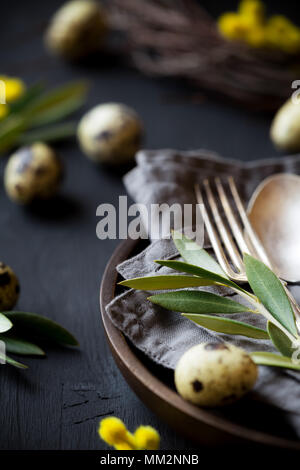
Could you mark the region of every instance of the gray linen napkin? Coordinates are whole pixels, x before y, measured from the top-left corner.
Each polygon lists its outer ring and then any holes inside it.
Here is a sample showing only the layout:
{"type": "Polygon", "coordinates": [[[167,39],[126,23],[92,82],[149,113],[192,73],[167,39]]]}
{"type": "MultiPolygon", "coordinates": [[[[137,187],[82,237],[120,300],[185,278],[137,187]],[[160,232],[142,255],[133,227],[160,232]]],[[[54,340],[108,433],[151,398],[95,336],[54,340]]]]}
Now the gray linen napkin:
{"type": "MultiPolygon", "coordinates": [[[[135,201],[148,205],[152,203],[196,203],[192,185],[205,177],[221,175],[233,175],[246,202],[258,183],[268,175],[280,172],[300,173],[300,155],[276,159],[245,163],[224,159],[207,151],[179,152],[168,150],[160,151],[142,151],[137,156],[137,167],[127,174],[124,179],[126,189],[135,201]]],[[[230,336],[213,332],[201,327],[186,319],[176,312],[168,311],[152,304],[146,298],[150,292],[127,290],[112,301],[107,307],[107,311],[114,325],[122,331],[136,347],[158,364],[173,370],[178,360],[183,353],[192,346],[205,341],[228,341],[244,348],[249,351],[258,350],[275,351],[270,342],[237,336],[230,336]]],[[[260,373],[252,397],[286,412],[287,420],[294,428],[296,433],[300,437],[300,373],[276,368],[260,367],[260,373]]],[[[154,263],[155,259],[167,259],[177,257],[178,254],[172,240],[155,240],[142,252],[118,266],[118,272],[126,279],[147,275],[165,274],[170,272],[169,268],[159,266],[154,263]]],[[[251,316],[245,313],[229,315],[233,318],[251,323],[259,327],[265,327],[265,320],[260,316],[251,316]]],[[[245,301],[236,294],[232,295],[229,289],[214,286],[202,288],[208,291],[230,296],[240,302],[245,301]]],[[[294,285],[293,293],[300,302],[300,287],[294,285]]]]}

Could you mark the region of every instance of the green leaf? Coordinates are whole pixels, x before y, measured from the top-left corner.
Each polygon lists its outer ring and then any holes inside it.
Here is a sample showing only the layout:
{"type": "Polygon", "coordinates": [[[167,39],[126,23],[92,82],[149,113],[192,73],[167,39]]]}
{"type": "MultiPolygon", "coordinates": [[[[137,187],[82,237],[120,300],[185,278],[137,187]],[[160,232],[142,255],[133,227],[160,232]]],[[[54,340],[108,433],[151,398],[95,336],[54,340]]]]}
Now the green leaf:
{"type": "Polygon", "coordinates": [[[219,296],[212,293],[201,291],[190,291],[184,290],[180,291],[168,292],[151,296],[148,299],[152,302],[161,306],[167,309],[181,312],[190,313],[236,313],[250,311],[247,307],[231,299],[219,296]]]}
{"type": "Polygon", "coordinates": [[[74,112],[78,109],[84,104],[85,100],[84,96],[76,97],[70,97],[63,102],[56,105],[49,109],[45,109],[44,111],[40,111],[36,113],[37,115],[31,122],[31,127],[37,127],[51,124],[61,120],[65,118],[74,112]]]}
{"type": "Polygon", "coordinates": [[[44,356],[45,352],[38,346],[25,340],[17,338],[18,337],[4,335],[0,335],[0,340],[5,341],[6,351],[17,354],[22,355],[27,355],[44,356]]]}
{"type": "Polygon", "coordinates": [[[20,328],[23,332],[25,330],[31,334],[36,335],[63,345],[72,346],[78,346],[78,343],[74,336],[70,333],[64,328],[57,323],[43,316],[32,313],[16,311],[7,311],[9,312],[4,312],[5,316],[12,320],[13,324],[16,328],[20,328]]]}
{"type": "Polygon", "coordinates": [[[291,305],[282,285],[280,281],[276,276],[265,264],[258,260],[247,254],[244,254],[244,260],[248,281],[253,291],[265,307],[278,322],[282,325],[292,334],[297,336],[297,329],[295,323],[293,311],[291,305]]]}
{"type": "Polygon", "coordinates": [[[197,266],[180,261],[174,260],[156,260],[155,262],[162,266],[165,266],[178,271],[199,276],[197,277],[208,279],[217,283],[224,286],[224,285],[238,290],[243,292],[248,295],[250,294],[232,281],[213,272],[207,270],[198,266],[197,266]]]}
{"type": "Polygon", "coordinates": [[[228,277],[223,270],[219,264],[208,254],[206,250],[202,248],[196,243],[192,240],[188,238],[183,234],[177,231],[173,231],[173,240],[176,247],[181,255],[187,263],[198,266],[209,271],[219,275],[224,278],[228,279],[228,277]]]}
{"type": "Polygon", "coordinates": [[[29,120],[20,115],[10,115],[0,123],[0,153],[3,153],[10,149],[14,145],[21,134],[28,128],[29,124],[29,120]]]}
{"type": "Polygon", "coordinates": [[[13,325],[12,323],[6,316],[1,313],[0,314],[0,333],[5,332],[11,329],[13,325]]]}
{"type": "Polygon", "coordinates": [[[282,355],[287,357],[291,357],[294,351],[291,340],[275,325],[269,321],[268,322],[268,327],[267,325],[269,335],[273,343],[278,350],[282,355]]]}
{"type": "Polygon", "coordinates": [[[241,335],[252,338],[261,339],[269,339],[268,333],[264,330],[253,326],[246,323],[227,318],[223,318],[215,316],[207,315],[187,314],[183,314],[183,316],[196,323],[204,327],[217,332],[234,335],[241,335]]]}
{"type": "Polygon", "coordinates": [[[295,370],[300,370],[300,363],[298,364],[293,362],[291,358],[268,352],[263,352],[257,351],[259,352],[251,352],[250,354],[253,360],[256,364],[268,366],[272,366],[292,369],[295,370]]]}
{"type": "Polygon", "coordinates": [[[177,275],[160,275],[158,276],[152,276],[136,278],[125,280],[120,282],[119,284],[125,286],[136,289],[143,290],[162,290],[183,288],[190,287],[204,286],[211,285],[215,284],[215,282],[210,280],[193,276],[177,275]]]}
{"type": "MultiPolygon", "coordinates": [[[[11,358],[6,355],[3,355],[0,351],[0,359],[5,361],[5,363],[13,366],[17,368],[23,369],[27,369],[28,367],[28,366],[21,363],[11,358]]],[[[1,364],[0,367],[3,365],[5,364],[1,364]]]]}
{"type": "Polygon", "coordinates": [[[37,83],[32,86],[28,88],[25,92],[20,98],[9,105],[10,113],[11,114],[15,113],[19,113],[36,100],[38,96],[42,94],[45,87],[42,83],[37,83]]]}
{"type": "Polygon", "coordinates": [[[64,127],[43,130],[43,133],[30,134],[21,138],[22,134],[32,126],[39,126],[49,124],[57,121],[70,114],[84,103],[88,86],[85,82],[70,83],[59,87],[53,90],[42,93],[42,86],[38,84],[31,88],[22,98],[12,105],[9,115],[0,122],[0,153],[4,153],[21,141],[24,143],[31,143],[33,138],[38,139],[57,140],[74,134],[74,124],[67,123],[64,127]]]}
{"type": "Polygon", "coordinates": [[[38,97],[26,110],[26,111],[31,113],[32,117],[36,119],[41,118],[41,120],[45,119],[46,113],[52,113],[56,110],[61,109],[61,106],[68,106],[76,100],[82,100],[85,98],[88,88],[87,83],[82,81],[65,84],[50,91],[45,92],[43,95],[38,97]]]}
{"type": "Polygon", "coordinates": [[[29,131],[19,136],[17,140],[18,144],[23,145],[29,144],[38,141],[49,142],[56,141],[68,138],[76,135],[77,123],[73,122],[65,123],[58,124],[54,126],[49,126],[31,131],[29,131]]]}

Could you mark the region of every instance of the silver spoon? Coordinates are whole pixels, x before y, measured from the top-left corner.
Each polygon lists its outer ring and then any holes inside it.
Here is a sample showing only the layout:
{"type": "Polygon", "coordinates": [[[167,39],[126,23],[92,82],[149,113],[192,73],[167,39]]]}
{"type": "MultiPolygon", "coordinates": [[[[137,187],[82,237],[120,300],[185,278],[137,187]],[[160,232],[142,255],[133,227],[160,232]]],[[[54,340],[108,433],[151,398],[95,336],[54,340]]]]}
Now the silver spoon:
{"type": "Polygon", "coordinates": [[[281,173],[267,178],[262,182],[259,185],[252,196],[248,205],[247,213],[252,226],[262,243],[273,265],[276,266],[276,271],[280,278],[292,283],[296,283],[300,281],[300,177],[293,174],[287,174],[281,173]]]}

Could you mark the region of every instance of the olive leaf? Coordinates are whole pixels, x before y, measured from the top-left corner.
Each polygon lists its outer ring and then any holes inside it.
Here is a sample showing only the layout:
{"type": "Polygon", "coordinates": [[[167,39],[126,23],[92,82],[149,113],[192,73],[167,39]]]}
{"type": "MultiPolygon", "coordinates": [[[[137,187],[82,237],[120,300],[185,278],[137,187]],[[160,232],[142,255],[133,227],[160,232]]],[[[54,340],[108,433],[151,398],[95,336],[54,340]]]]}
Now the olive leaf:
{"type": "Polygon", "coordinates": [[[73,113],[83,105],[85,100],[85,95],[78,95],[80,96],[69,97],[64,101],[60,103],[56,104],[49,109],[46,109],[42,111],[38,111],[35,118],[31,122],[31,126],[34,127],[39,126],[43,126],[51,124],[61,120],[73,113]]]}
{"type": "Polygon", "coordinates": [[[193,276],[179,275],[160,275],[156,276],[149,276],[137,278],[130,279],[122,281],[118,284],[139,290],[153,290],[176,289],[190,287],[204,286],[211,285],[215,284],[215,282],[207,279],[193,276]]]}
{"type": "Polygon", "coordinates": [[[38,82],[27,89],[22,96],[12,103],[10,103],[9,108],[9,112],[10,114],[19,113],[36,100],[38,96],[39,96],[43,93],[44,89],[44,87],[43,83],[39,82],[38,82]]]}
{"type": "Polygon", "coordinates": [[[174,260],[154,260],[157,264],[168,267],[177,271],[195,275],[201,278],[209,279],[215,283],[225,286],[227,286],[245,293],[250,296],[249,292],[245,291],[242,287],[236,284],[232,281],[220,275],[197,266],[180,261],[174,260]]]}
{"type": "Polygon", "coordinates": [[[14,115],[10,115],[0,123],[0,154],[6,151],[13,146],[21,134],[28,128],[29,124],[29,120],[20,115],[16,115],[12,114],[14,115]]]}
{"type": "Polygon", "coordinates": [[[252,309],[233,300],[213,293],[199,290],[179,290],[166,292],[153,295],[148,298],[153,303],[170,310],[181,312],[184,317],[199,325],[217,332],[235,335],[241,335],[257,339],[271,339],[278,350],[283,356],[271,353],[258,351],[250,354],[254,361],[259,364],[300,370],[300,364],[291,359],[294,347],[293,341],[299,339],[292,308],[281,282],[271,270],[261,262],[246,254],[244,259],[248,281],[255,295],[245,290],[226,277],[218,265],[205,250],[195,245],[193,241],[181,234],[179,238],[174,236],[174,242],[178,250],[185,261],[171,260],[155,260],[158,264],[186,274],[187,275],[166,275],[137,278],[123,281],[119,284],[137,289],[150,290],[160,290],[177,289],[207,285],[218,285],[227,286],[236,291],[250,302],[252,309]],[[242,312],[262,313],[269,321],[267,331],[249,324],[224,317],[220,317],[212,314],[240,313],[242,312]]]}
{"type": "Polygon", "coordinates": [[[4,341],[6,349],[8,352],[17,354],[22,355],[27,355],[44,356],[45,352],[38,346],[32,343],[22,339],[20,339],[14,336],[0,335],[0,340],[4,341]]]}
{"type": "Polygon", "coordinates": [[[232,319],[209,315],[186,314],[182,314],[182,315],[197,324],[214,331],[221,333],[229,334],[234,335],[241,335],[252,338],[261,339],[269,339],[267,331],[240,321],[237,321],[232,319]]]}
{"type": "Polygon", "coordinates": [[[73,122],[66,123],[62,123],[54,125],[36,129],[22,133],[17,139],[17,143],[21,145],[26,145],[38,141],[51,142],[76,135],[77,123],[73,122]]]}
{"type": "Polygon", "coordinates": [[[287,357],[291,357],[294,351],[291,340],[284,334],[284,332],[271,322],[269,320],[268,323],[267,327],[269,335],[274,345],[282,355],[287,357]]]}
{"type": "Polygon", "coordinates": [[[190,239],[180,232],[174,230],[172,233],[174,243],[180,254],[187,263],[198,266],[211,272],[219,275],[224,278],[228,279],[228,277],[223,270],[219,264],[208,254],[206,250],[200,247],[197,243],[190,239]]]}
{"type": "Polygon", "coordinates": [[[10,113],[0,121],[0,153],[7,151],[12,147],[19,143],[30,143],[35,139],[41,139],[51,141],[65,138],[74,135],[74,123],[67,123],[58,127],[54,126],[48,130],[44,128],[38,132],[37,130],[22,137],[25,132],[34,127],[45,126],[59,121],[72,113],[84,103],[88,87],[85,82],[79,81],[66,84],[49,91],[45,91],[41,84],[34,85],[18,100],[10,106],[10,113]]]}
{"type": "Polygon", "coordinates": [[[251,352],[250,354],[254,362],[259,365],[272,366],[292,369],[295,370],[300,370],[300,363],[293,362],[291,358],[280,355],[274,353],[262,351],[262,352],[259,351],[255,352],[251,352]]]}
{"type": "Polygon", "coordinates": [[[0,333],[2,333],[7,331],[11,329],[13,325],[11,321],[4,315],[1,312],[0,315],[0,333]]]}
{"type": "Polygon", "coordinates": [[[295,323],[293,311],[289,300],[280,281],[277,277],[265,264],[253,257],[247,254],[244,254],[244,260],[247,277],[252,290],[272,316],[293,335],[297,335],[297,329],[295,323]]]}
{"type": "MultiPolygon", "coordinates": [[[[48,120],[47,117],[50,116],[59,109],[61,111],[61,106],[65,106],[68,110],[71,102],[72,113],[74,110],[73,106],[75,101],[78,100],[79,106],[82,104],[88,89],[87,83],[83,81],[78,81],[65,84],[49,91],[46,91],[30,104],[25,110],[30,113],[32,117],[32,122],[40,125],[49,123],[50,122],[54,122],[53,119],[48,120]]],[[[61,115],[56,117],[60,120],[61,115]]]]}
{"type": "Polygon", "coordinates": [[[193,291],[183,290],[181,291],[168,292],[151,296],[148,298],[152,303],[157,304],[167,309],[180,312],[191,313],[236,313],[250,311],[249,308],[231,299],[219,296],[210,292],[200,291],[193,291]]]}
{"type": "Polygon", "coordinates": [[[7,364],[11,365],[17,368],[23,369],[27,369],[28,367],[28,366],[21,363],[9,357],[1,352],[0,353],[0,360],[7,364]]]}
{"type": "Polygon", "coordinates": [[[6,317],[10,319],[15,327],[23,332],[25,331],[31,335],[36,335],[40,338],[48,339],[62,345],[71,346],[78,346],[78,342],[75,337],[64,328],[57,323],[43,316],[36,314],[27,312],[15,311],[9,311],[3,312],[6,317]]]}

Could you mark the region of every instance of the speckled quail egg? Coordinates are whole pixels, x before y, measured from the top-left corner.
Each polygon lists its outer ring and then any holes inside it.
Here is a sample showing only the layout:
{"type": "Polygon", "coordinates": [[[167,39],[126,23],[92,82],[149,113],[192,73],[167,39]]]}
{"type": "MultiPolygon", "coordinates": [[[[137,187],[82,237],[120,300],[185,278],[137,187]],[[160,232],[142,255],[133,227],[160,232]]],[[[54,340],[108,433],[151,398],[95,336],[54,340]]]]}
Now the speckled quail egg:
{"type": "Polygon", "coordinates": [[[139,149],[141,143],[143,131],[142,124],[137,114],[134,110],[123,104],[113,103],[108,103],[99,105],[93,108],[82,117],[78,127],[78,138],[82,150],[88,157],[97,162],[101,162],[111,164],[121,164],[126,162],[132,158],[139,149]]]}
{"type": "Polygon", "coordinates": [[[45,199],[49,198],[55,194],[58,188],[62,178],[62,165],[56,153],[47,145],[41,142],[36,142],[30,146],[21,148],[10,157],[5,169],[4,178],[4,183],[7,194],[13,201],[22,204],[27,204],[36,199],[45,199]]]}
{"type": "Polygon", "coordinates": [[[281,149],[286,151],[295,152],[300,150],[300,105],[297,101],[296,103],[290,98],[277,112],[272,122],[270,131],[270,135],[271,139],[275,146],[281,149]]]}
{"type": "Polygon", "coordinates": [[[0,262],[0,310],[2,311],[9,310],[13,308],[17,301],[19,296],[20,288],[19,282],[13,270],[2,262],[0,262]]]}
{"type": "Polygon", "coordinates": [[[76,59],[87,55],[97,50],[102,44],[108,28],[105,14],[101,6],[98,1],[88,0],[73,0],[64,4],[54,15],[45,36],[45,42],[48,48],[54,53],[69,59],[76,59]]]}
{"type": "Polygon", "coordinates": [[[204,343],[193,347],[183,354],[176,367],[175,374],[175,383],[178,393],[185,399],[200,406],[211,407],[220,406],[232,403],[242,396],[253,387],[256,381],[258,372],[256,365],[248,354],[242,349],[227,343],[204,343]]]}

